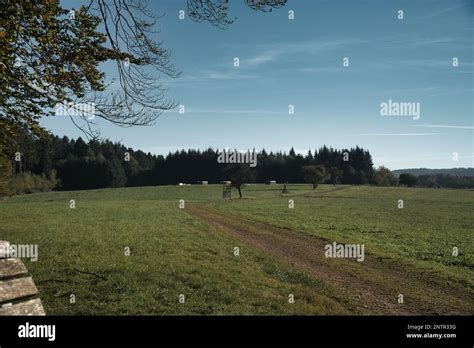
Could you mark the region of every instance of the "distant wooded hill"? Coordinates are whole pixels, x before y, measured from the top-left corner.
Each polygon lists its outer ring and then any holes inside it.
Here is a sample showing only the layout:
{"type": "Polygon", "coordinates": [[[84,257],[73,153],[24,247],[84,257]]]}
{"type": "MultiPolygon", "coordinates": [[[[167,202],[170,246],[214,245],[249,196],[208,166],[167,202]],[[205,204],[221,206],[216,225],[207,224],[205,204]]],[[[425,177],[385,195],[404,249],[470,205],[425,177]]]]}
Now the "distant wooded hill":
{"type": "Polygon", "coordinates": [[[392,173],[397,177],[402,173],[409,173],[417,176],[424,175],[435,175],[439,174],[457,176],[465,176],[474,177],[474,168],[461,168],[439,169],[417,168],[410,169],[403,169],[393,170],[392,173]]]}

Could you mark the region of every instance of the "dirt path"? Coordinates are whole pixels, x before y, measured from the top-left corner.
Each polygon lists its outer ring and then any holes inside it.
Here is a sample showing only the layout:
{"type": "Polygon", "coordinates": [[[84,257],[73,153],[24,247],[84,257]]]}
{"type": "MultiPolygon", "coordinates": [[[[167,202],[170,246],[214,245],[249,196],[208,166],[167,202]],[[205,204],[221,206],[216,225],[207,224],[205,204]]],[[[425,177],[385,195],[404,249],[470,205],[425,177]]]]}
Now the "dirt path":
{"type": "Polygon", "coordinates": [[[193,216],[202,220],[220,230],[240,239],[277,258],[304,270],[319,279],[344,290],[354,301],[362,306],[361,311],[379,314],[469,314],[472,310],[472,293],[467,292],[465,284],[446,284],[445,280],[436,279],[436,275],[430,272],[422,272],[405,264],[401,264],[389,259],[366,254],[364,262],[358,262],[354,260],[325,258],[324,253],[324,246],[334,241],[315,238],[287,229],[283,229],[238,215],[220,211],[204,205],[187,204],[186,211],[193,216]],[[399,305],[397,301],[400,293],[404,295],[404,303],[399,305]],[[447,298],[451,300],[442,301],[447,298]]]}

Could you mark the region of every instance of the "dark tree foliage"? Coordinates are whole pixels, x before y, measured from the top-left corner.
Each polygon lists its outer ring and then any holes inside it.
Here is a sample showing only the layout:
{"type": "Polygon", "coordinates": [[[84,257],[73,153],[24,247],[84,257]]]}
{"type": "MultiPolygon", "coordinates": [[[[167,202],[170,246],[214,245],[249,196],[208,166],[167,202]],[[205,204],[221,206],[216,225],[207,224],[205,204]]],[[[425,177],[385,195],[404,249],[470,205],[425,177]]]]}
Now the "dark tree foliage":
{"type": "Polygon", "coordinates": [[[399,185],[405,185],[409,187],[412,187],[417,185],[418,183],[418,179],[415,175],[408,173],[401,173],[399,177],[399,185]]]}
{"type": "MultiPolygon", "coordinates": [[[[89,189],[105,187],[140,186],[200,182],[219,183],[225,180],[232,180],[233,173],[228,169],[229,165],[217,163],[219,151],[211,148],[204,150],[181,150],[164,156],[136,151],[121,144],[108,141],[91,140],[87,142],[81,138],[75,139],[53,136],[47,139],[38,139],[25,132],[18,139],[18,143],[13,151],[21,153],[21,162],[15,162],[13,154],[3,161],[5,167],[11,167],[15,174],[26,172],[39,175],[43,174],[48,175],[55,171],[60,182],[57,189],[70,190],[89,189]]],[[[328,174],[321,182],[355,184],[366,183],[364,179],[373,177],[372,159],[369,152],[357,147],[340,151],[325,146],[305,156],[297,154],[292,148],[289,153],[260,151],[257,157],[257,166],[250,170],[251,174],[244,181],[264,183],[274,179],[278,182],[301,183],[305,182],[305,174],[302,168],[306,166],[324,167],[328,174]],[[353,162],[356,157],[362,163],[353,162]],[[364,168],[364,174],[358,168],[364,168]]]]}
{"type": "MultiPolygon", "coordinates": [[[[0,80],[2,87],[0,94],[0,123],[8,121],[39,136],[45,136],[45,131],[40,126],[38,121],[43,116],[55,114],[54,110],[59,105],[68,107],[84,103],[95,103],[94,116],[102,118],[121,126],[150,125],[163,111],[173,109],[177,104],[166,100],[164,93],[166,89],[160,81],[163,74],[174,78],[179,75],[170,62],[170,52],[159,42],[154,40],[155,24],[160,17],[152,13],[144,2],[132,0],[117,0],[113,1],[93,0],[75,9],[62,7],[58,0],[46,1],[22,1],[2,1],[0,16],[0,80]],[[112,81],[106,81],[104,72],[100,68],[100,64],[108,61],[115,62],[118,88],[112,90],[108,88],[112,81]]],[[[92,128],[93,120],[83,115],[70,119],[89,136],[98,136],[98,132],[92,128]]],[[[9,130],[1,127],[0,138],[14,136],[9,130]]]]}
{"type": "Polygon", "coordinates": [[[318,184],[323,181],[327,174],[325,167],[322,165],[306,165],[308,166],[303,166],[302,170],[304,175],[304,178],[305,182],[312,184],[313,190],[317,188],[318,184]]]}
{"type": "MultiPolygon", "coordinates": [[[[238,167],[218,163],[217,159],[220,151],[211,148],[204,150],[180,150],[165,156],[152,154],[128,148],[117,142],[91,140],[87,143],[82,139],[52,136],[47,140],[34,138],[26,132],[19,136],[14,152],[21,152],[21,162],[16,162],[13,155],[0,158],[0,164],[10,175],[30,172],[34,174],[49,177],[55,172],[60,182],[56,188],[66,190],[74,190],[108,187],[160,185],[207,181],[212,184],[227,180],[232,180],[233,172],[227,168],[238,167]]],[[[340,150],[324,147],[310,152],[305,156],[298,154],[292,149],[289,153],[260,151],[257,156],[257,166],[249,169],[251,174],[242,183],[252,182],[265,183],[274,180],[280,183],[303,183],[307,174],[302,168],[321,165],[327,175],[318,182],[336,184],[359,184],[392,185],[396,184],[389,170],[385,168],[374,169],[371,155],[368,151],[358,147],[340,150]]],[[[427,187],[450,187],[459,188],[474,187],[474,177],[465,177],[440,174],[416,177],[412,175],[400,175],[400,184],[410,186],[417,185],[427,187]]],[[[0,186],[5,184],[9,177],[0,177],[0,186]]]]}
{"type": "Polygon", "coordinates": [[[373,180],[373,184],[377,185],[378,186],[395,186],[398,182],[397,180],[391,171],[387,168],[383,166],[380,166],[376,171],[373,180]]]}
{"type": "Polygon", "coordinates": [[[242,187],[246,184],[252,182],[255,175],[254,174],[248,165],[242,164],[232,165],[226,168],[224,174],[231,182],[231,186],[237,189],[239,194],[239,197],[242,198],[242,187]]]}
{"type": "Polygon", "coordinates": [[[424,187],[437,188],[441,188],[445,187],[452,188],[474,188],[474,176],[459,176],[448,174],[432,174],[430,175],[422,175],[418,176],[418,186],[424,187]]]}
{"type": "Polygon", "coordinates": [[[343,171],[337,167],[333,166],[331,168],[330,166],[327,170],[328,179],[331,184],[336,185],[340,183],[343,173],[343,171]]]}

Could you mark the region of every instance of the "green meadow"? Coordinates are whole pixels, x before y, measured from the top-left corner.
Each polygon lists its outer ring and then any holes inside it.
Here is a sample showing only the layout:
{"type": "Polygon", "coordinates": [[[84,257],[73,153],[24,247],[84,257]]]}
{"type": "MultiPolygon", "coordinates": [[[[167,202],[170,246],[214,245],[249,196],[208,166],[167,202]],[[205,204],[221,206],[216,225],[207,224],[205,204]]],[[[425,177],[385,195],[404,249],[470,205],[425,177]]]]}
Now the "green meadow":
{"type": "Polygon", "coordinates": [[[0,200],[0,239],[15,244],[38,244],[38,262],[24,261],[38,288],[46,313],[52,315],[265,315],[472,314],[474,310],[474,257],[474,190],[464,190],[328,185],[320,185],[314,192],[309,185],[289,185],[289,193],[281,194],[281,185],[247,185],[241,200],[235,191],[231,200],[222,200],[222,185],[164,186],[38,193],[0,200]],[[364,244],[365,260],[326,258],[324,247],[334,242],[364,244]],[[75,201],[75,209],[70,208],[70,200],[75,201]]]}

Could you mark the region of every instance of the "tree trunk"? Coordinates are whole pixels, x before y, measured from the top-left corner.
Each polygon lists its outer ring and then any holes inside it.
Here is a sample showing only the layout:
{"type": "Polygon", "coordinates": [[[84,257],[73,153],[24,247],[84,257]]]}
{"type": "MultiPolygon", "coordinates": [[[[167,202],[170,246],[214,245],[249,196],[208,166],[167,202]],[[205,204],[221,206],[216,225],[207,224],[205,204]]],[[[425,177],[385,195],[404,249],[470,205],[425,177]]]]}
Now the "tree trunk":
{"type": "Polygon", "coordinates": [[[313,183],[313,190],[315,190],[317,186],[317,183],[313,183]]]}
{"type": "Polygon", "coordinates": [[[237,187],[240,198],[242,198],[241,187],[242,186],[239,186],[237,187]]]}

